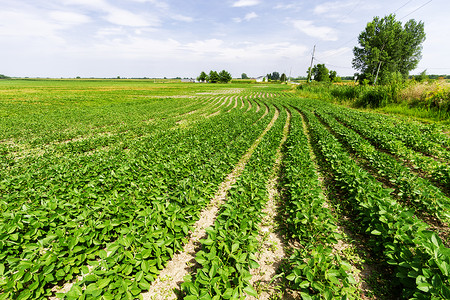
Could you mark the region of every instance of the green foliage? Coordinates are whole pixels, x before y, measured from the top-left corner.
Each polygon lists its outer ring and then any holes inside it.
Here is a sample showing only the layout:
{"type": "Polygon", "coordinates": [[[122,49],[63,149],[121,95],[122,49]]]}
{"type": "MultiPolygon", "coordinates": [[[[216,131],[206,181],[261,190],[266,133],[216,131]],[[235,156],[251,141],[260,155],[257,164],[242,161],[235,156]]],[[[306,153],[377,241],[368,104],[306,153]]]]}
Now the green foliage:
{"type": "Polygon", "coordinates": [[[384,189],[381,184],[357,165],[337,140],[318,120],[313,111],[320,102],[302,101],[299,107],[308,119],[314,141],[320,151],[323,158],[333,176],[336,187],[346,194],[345,198],[354,211],[358,213],[358,221],[364,231],[372,236],[370,242],[373,248],[383,253],[388,263],[396,268],[396,276],[403,289],[401,294],[406,297],[421,299],[436,298],[446,298],[449,293],[450,284],[449,279],[450,252],[435,233],[428,230],[428,225],[416,217],[413,210],[403,207],[390,196],[391,190],[384,189]]]}
{"type": "Polygon", "coordinates": [[[286,82],[287,80],[286,74],[284,73],[283,73],[280,78],[281,83],[282,82],[286,82]]]}
{"type": "Polygon", "coordinates": [[[249,79],[249,78],[246,73],[242,73],[241,75],[241,79],[249,79]]]}
{"type": "MultiPolygon", "coordinates": [[[[1,118],[2,138],[14,139],[15,143],[27,145],[27,149],[38,147],[40,154],[29,152],[21,157],[15,157],[20,149],[4,149],[6,153],[0,157],[0,213],[0,299],[42,299],[52,295],[51,289],[59,283],[73,280],[80,275],[85,276],[66,294],[57,295],[65,299],[134,298],[145,290],[176,251],[180,251],[201,210],[207,204],[219,185],[258,135],[254,125],[264,112],[255,113],[255,109],[245,115],[237,109],[209,118],[202,116],[217,111],[213,104],[205,105],[202,98],[192,98],[188,101],[173,99],[136,99],[136,94],[148,95],[148,90],[156,89],[145,82],[136,89],[124,88],[125,82],[113,83],[121,87],[108,94],[103,91],[105,82],[88,92],[91,83],[77,80],[75,84],[83,87],[75,103],[66,98],[67,111],[59,104],[61,89],[56,87],[56,97],[48,91],[47,82],[36,82],[35,89],[43,89],[53,101],[45,100],[44,105],[35,104],[29,114],[23,105],[19,115],[14,114],[14,106],[5,106],[9,99],[0,101],[9,112],[8,118],[1,118]],[[13,134],[23,132],[23,125],[30,131],[23,141],[13,134]],[[177,123],[181,114],[191,126],[185,128],[177,123]],[[89,103],[86,111],[78,106],[84,101],[89,103]],[[53,120],[52,109],[62,116],[53,120]],[[53,126],[49,132],[42,125],[48,123],[53,126]],[[72,131],[67,125],[73,120],[75,126],[72,131]],[[105,94],[111,97],[102,103],[105,94]],[[87,112],[99,112],[91,117],[87,112]],[[186,114],[198,109],[198,113],[186,114]]],[[[163,96],[168,95],[173,87],[166,87],[163,96]]],[[[77,89],[72,89],[69,94],[77,93],[77,89]]],[[[18,98],[24,95],[17,93],[18,98]]]]}
{"type": "Polygon", "coordinates": [[[216,71],[211,70],[208,76],[204,71],[200,75],[197,79],[197,80],[202,81],[207,81],[211,83],[227,83],[231,81],[232,77],[230,73],[224,70],[223,70],[219,73],[216,71]]]}
{"type": "MultiPolygon", "coordinates": [[[[194,276],[188,275],[181,287],[186,294],[185,299],[245,299],[245,295],[258,296],[249,281],[251,277],[249,269],[259,267],[255,255],[258,244],[258,224],[262,217],[262,208],[267,200],[267,193],[266,184],[273,165],[276,150],[280,143],[286,112],[275,123],[272,129],[265,135],[248,162],[242,174],[228,193],[226,203],[222,206],[213,227],[207,228],[207,237],[201,240],[202,250],[197,253],[196,260],[201,266],[194,276]]],[[[267,124],[271,116],[267,115],[263,124],[267,124]]],[[[275,108],[272,106],[272,116],[275,108]]],[[[261,126],[261,121],[256,124],[261,126]]],[[[264,130],[260,126],[258,130],[264,130]]]]}
{"type": "Polygon", "coordinates": [[[365,29],[358,37],[359,47],[353,47],[354,58],[352,62],[354,68],[361,72],[360,78],[360,82],[365,79],[374,82],[376,76],[380,77],[386,84],[389,73],[400,72],[405,79],[408,73],[416,67],[421,58],[422,43],[425,39],[424,27],[424,23],[413,20],[407,21],[403,27],[401,22],[396,20],[394,13],[383,18],[375,17],[372,22],[368,23],[365,29]]]}
{"type": "Polygon", "coordinates": [[[220,81],[220,77],[218,73],[216,72],[218,71],[215,71],[211,70],[208,77],[209,77],[209,82],[212,83],[216,83],[220,81]]]}
{"type": "Polygon", "coordinates": [[[8,79],[11,78],[5,75],[1,74],[0,74],[0,79],[8,79]]]}
{"type": "Polygon", "coordinates": [[[423,71],[418,75],[413,76],[413,79],[418,82],[423,82],[428,80],[429,78],[427,74],[426,73],[427,70],[426,69],[423,71]]]}
{"type": "Polygon", "coordinates": [[[205,82],[209,80],[209,78],[207,74],[203,71],[202,71],[200,75],[197,78],[198,81],[205,82]]]}
{"type": "Polygon", "coordinates": [[[231,81],[232,77],[230,73],[224,70],[222,70],[219,74],[219,82],[223,83],[227,83],[231,81]]]}
{"type": "Polygon", "coordinates": [[[315,81],[322,82],[329,82],[330,80],[330,76],[329,71],[325,66],[325,64],[317,64],[316,66],[315,64],[311,71],[311,75],[314,79],[315,81]]]}
{"type": "Polygon", "coordinates": [[[286,202],[281,205],[286,228],[286,235],[298,241],[301,246],[290,256],[285,274],[291,288],[301,291],[302,295],[326,295],[330,299],[345,295],[350,296],[356,294],[356,283],[350,272],[350,264],[340,259],[338,255],[332,253],[333,246],[341,236],[338,232],[336,219],[325,204],[325,198],[320,187],[314,164],[310,155],[311,148],[307,146],[309,142],[303,130],[302,121],[298,112],[294,111],[291,118],[291,129],[286,143],[283,170],[284,175],[282,185],[286,193],[284,197],[286,202]]]}
{"type": "Polygon", "coordinates": [[[267,74],[268,81],[278,81],[280,79],[280,75],[279,72],[272,72],[274,73],[269,74],[271,73],[267,74]]]}

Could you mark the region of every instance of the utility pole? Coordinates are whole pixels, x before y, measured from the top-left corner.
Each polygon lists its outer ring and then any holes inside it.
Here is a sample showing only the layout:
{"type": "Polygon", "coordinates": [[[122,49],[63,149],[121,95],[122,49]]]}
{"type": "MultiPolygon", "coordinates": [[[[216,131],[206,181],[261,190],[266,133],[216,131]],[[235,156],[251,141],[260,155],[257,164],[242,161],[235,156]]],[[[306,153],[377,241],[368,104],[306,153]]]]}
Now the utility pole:
{"type": "Polygon", "coordinates": [[[378,66],[376,76],[374,81],[374,85],[376,85],[377,80],[379,72],[382,62],[383,61],[380,61],[378,66]]]}
{"type": "MultiPolygon", "coordinates": [[[[379,72],[382,62],[380,59],[378,66],[376,76],[374,81],[374,85],[376,85],[377,80],[379,72]]],[[[380,52],[380,57],[381,55],[383,50],[386,44],[386,40],[383,44],[383,45],[380,52]]]]}
{"type": "Polygon", "coordinates": [[[314,59],[315,49],[316,45],[314,45],[312,56],[311,62],[309,70],[309,75],[308,77],[311,82],[311,73],[314,59]]]}

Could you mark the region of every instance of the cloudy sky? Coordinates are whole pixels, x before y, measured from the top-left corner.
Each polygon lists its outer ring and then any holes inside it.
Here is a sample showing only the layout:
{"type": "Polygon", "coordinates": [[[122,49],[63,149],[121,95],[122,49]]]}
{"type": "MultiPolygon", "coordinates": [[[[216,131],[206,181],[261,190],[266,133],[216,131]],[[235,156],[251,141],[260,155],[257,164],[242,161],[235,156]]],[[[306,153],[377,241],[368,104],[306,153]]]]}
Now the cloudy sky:
{"type": "Polygon", "coordinates": [[[448,18],[450,10],[450,0],[341,0],[337,1],[221,0],[19,0],[0,0],[0,74],[22,77],[165,77],[196,77],[202,71],[227,69],[235,78],[244,73],[250,76],[257,76],[276,71],[294,76],[304,76],[310,63],[313,46],[316,45],[316,63],[324,63],[340,75],[353,75],[351,64],[353,47],[357,44],[357,36],[374,17],[395,13],[403,23],[411,18],[424,21],[427,38],[423,46],[423,59],[413,74],[417,74],[426,69],[428,74],[450,74],[450,28],[448,18]]]}

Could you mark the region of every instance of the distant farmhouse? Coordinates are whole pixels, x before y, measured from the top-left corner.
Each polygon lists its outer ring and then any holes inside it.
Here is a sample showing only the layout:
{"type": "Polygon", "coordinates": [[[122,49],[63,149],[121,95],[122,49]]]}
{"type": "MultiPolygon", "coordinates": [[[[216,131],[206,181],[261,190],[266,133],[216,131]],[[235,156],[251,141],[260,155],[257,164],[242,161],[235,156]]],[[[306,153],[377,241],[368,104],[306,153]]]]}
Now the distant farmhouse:
{"type": "Polygon", "coordinates": [[[256,82],[267,82],[268,80],[267,81],[267,76],[260,76],[255,78],[256,82]]]}
{"type": "Polygon", "coordinates": [[[181,82],[184,83],[195,83],[196,81],[195,79],[189,78],[188,78],[181,79],[181,82]]]}

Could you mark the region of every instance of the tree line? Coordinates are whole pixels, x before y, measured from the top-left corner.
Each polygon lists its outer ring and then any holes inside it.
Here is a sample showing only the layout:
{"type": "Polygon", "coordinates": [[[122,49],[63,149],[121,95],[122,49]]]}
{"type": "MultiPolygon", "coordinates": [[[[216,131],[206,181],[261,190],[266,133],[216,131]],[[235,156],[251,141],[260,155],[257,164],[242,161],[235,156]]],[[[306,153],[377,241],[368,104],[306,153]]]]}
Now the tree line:
{"type": "Polygon", "coordinates": [[[219,73],[216,71],[211,70],[207,75],[203,70],[201,73],[197,78],[197,80],[201,82],[218,83],[227,83],[231,81],[232,77],[230,73],[225,70],[220,71],[219,73]]]}

